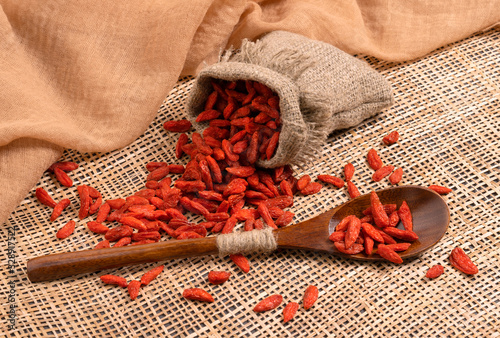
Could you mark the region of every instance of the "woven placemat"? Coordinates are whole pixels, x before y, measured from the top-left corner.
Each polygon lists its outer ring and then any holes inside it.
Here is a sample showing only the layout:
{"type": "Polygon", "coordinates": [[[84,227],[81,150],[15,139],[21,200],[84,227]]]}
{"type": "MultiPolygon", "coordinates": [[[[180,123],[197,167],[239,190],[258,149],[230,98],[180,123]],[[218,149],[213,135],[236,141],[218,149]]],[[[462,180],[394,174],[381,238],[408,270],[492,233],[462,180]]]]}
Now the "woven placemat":
{"type": "MultiPolygon", "coordinates": [[[[385,162],[405,168],[403,184],[423,185],[438,184],[452,188],[454,192],[444,197],[450,207],[451,221],[448,232],[436,246],[418,258],[400,265],[351,261],[324,254],[300,251],[282,251],[267,255],[250,255],[251,271],[245,275],[227,259],[214,256],[165,262],[165,271],[149,285],[142,288],[136,301],[131,301],[125,289],[103,284],[98,277],[110,272],[130,280],[139,279],[145,271],[162,263],[154,263],[99,272],[50,282],[30,283],[26,275],[26,263],[29,259],[47,254],[93,248],[102,237],[88,232],[84,222],[77,222],[75,233],[66,240],[56,240],[56,230],[69,219],[76,219],[78,203],[76,188],[63,188],[47,173],[41,179],[36,187],[44,187],[58,200],[64,196],[70,198],[72,205],[54,224],[49,223],[50,210],[37,202],[32,191],[0,230],[2,263],[0,269],[2,290],[0,335],[16,337],[137,337],[144,336],[177,337],[436,337],[451,336],[496,337],[500,326],[500,206],[498,202],[500,193],[500,31],[490,30],[444,48],[413,62],[393,64],[365,58],[392,83],[395,96],[395,105],[355,128],[335,133],[323,147],[320,158],[303,168],[295,168],[297,176],[306,173],[315,178],[319,172],[340,175],[344,164],[350,161],[356,166],[354,181],[362,193],[388,187],[387,179],[377,183],[369,179],[372,172],[365,163],[366,152],[374,146],[385,162]],[[284,325],[282,321],[282,308],[259,314],[251,311],[258,301],[271,294],[283,294],[285,304],[292,300],[301,303],[303,292],[310,283],[319,287],[319,299],[311,310],[300,309],[294,319],[284,325]],[[479,267],[479,274],[470,277],[452,268],[448,261],[449,252],[456,246],[462,247],[479,267]],[[203,287],[214,295],[215,303],[202,303],[184,300],[181,296],[183,290],[190,287],[203,287]],[[207,274],[212,269],[231,271],[232,278],[222,286],[208,285],[207,274]],[[399,143],[388,148],[381,144],[382,137],[396,128],[402,134],[399,143]],[[445,273],[436,280],[428,280],[424,276],[429,267],[437,263],[445,266],[445,273]]],[[[182,78],[166,99],[154,121],[144,135],[125,149],[106,154],[84,154],[66,150],[62,159],[79,163],[80,167],[70,174],[76,184],[88,184],[100,190],[105,199],[125,196],[143,187],[147,172],[144,165],[150,161],[176,162],[173,146],[178,135],[166,133],[161,126],[164,120],[182,118],[184,105],[193,81],[182,78]]],[[[310,218],[348,200],[346,189],[324,188],[318,195],[297,196],[292,210],[296,213],[294,223],[310,218]]]]}

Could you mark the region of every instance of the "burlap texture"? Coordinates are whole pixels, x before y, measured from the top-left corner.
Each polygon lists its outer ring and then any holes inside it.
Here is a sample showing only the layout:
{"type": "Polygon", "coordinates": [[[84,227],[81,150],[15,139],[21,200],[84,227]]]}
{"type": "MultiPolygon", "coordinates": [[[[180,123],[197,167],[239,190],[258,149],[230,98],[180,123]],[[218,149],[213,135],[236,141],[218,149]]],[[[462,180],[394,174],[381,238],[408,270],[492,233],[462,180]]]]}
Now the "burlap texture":
{"type": "MultiPolygon", "coordinates": [[[[366,153],[372,147],[378,150],[384,163],[403,167],[405,172],[402,183],[419,185],[440,184],[452,188],[453,192],[443,197],[450,209],[450,223],[447,233],[437,245],[419,257],[400,265],[352,261],[324,254],[295,250],[282,250],[268,255],[250,254],[251,272],[244,274],[228,260],[216,256],[185,259],[112,269],[44,283],[30,283],[26,275],[26,263],[29,259],[47,254],[88,249],[94,247],[103,237],[89,232],[84,221],[78,221],[74,235],[64,240],[56,240],[55,233],[67,220],[76,218],[79,206],[76,188],[64,188],[49,174],[45,173],[0,229],[1,255],[0,337],[31,337],[210,337],[328,337],[497,337],[500,325],[500,235],[499,218],[500,174],[498,165],[500,129],[500,31],[490,30],[441,49],[414,62],[388,63],[369,57],[362,58],[389,80],[394,89],[395,105],[354,127],[336,133],[322,146],[321,156],[303,168],[295,168],[297,177],[309,173],[314,180],[319,173],[341,175],[344,163],[352,162],[356,169],[353,181],[362,193],[389,187],[388,181],[374,182],[369,178],[373,172],[366,163],[366,153]],[[160,264],[165,264],[165,271],[148,286],[141,289],[138,299],[131,301],[125,289],[103,285],[99,277],[110,272],[130,280],[140,278],[144,272],[160,264]],[[282,309],[287,302],[294,301],[300,304],[304,290],[311,283],[319,288],[319,299],[308,312],[301,307],[292,321],[282,324],[282,309]],[[44,187],[55,199],[70,198],[72,204],[56,222],[49,222],[51,209],[39,204],[33,194],[36,187],[44,187]],[[480,270],[476,276],[467,276],[452,267],[447,257],[455,246],[461,246],[480,270]],[[209,304],[182,300],[182,291],[189,287],[201,287],[212,293],[216,302],[209,304]],[[258,314],[251,311],[257,302],[272,294],[282,294],[285,302],[276,310],[258,314]],[[231,278],[223,285],[209,285],[207,275],[210,270],[231,271],[231,278]],[[382,145],[380,139],[394,129],[402,134],[399,142],[389,147],[382,145]],[[434,264],[444,265],[445,273],[436,280],[425,279],[425,272],[434,264]],[[8,329],[11,305],[16,317],[13,331],[8,329]],[[16,254],[11,271],[8,256],[16,254]]],[[[123,149],[103,154],[66,150],[60,160],[71,160],[80,164],[80,168],[70,174],[76,184],[88,184],[100,190],[105,199],[123,197],[143,187],[147,173],[145,162],[157,161],[186,164],[187,158],[176,160],[173,148],[179,135],[163,131],[163,121],[185,117],[185,104],[194,80],[185,78],[180,80],[164,101],[153,122],[141,137],[123,149]]],[[[292,210],[296,214],[294,223],[309,219],[349,199],[346,190],[325,187],[315,196],[296,196],[292,210]]],[[[242,231],[240,223],[234,231],[242,231]]]]}
{"type": "Polygon", "coordinates": [[[204,103],[213,90],[212,80],[250,80],[263,83],[277,93],[280,98],[280,113],[282,124],[278,147],[274,156],[268,160],[260,160],[256,163],[261,167],[272,168],[288,164],[303,165],[314,158],[329,134],[336,130],[351,127],[372,116],[393,103],[390,84],[379,74],[362,61],[329,44],[312,40],[300,35],[282,31],[276,31],[266,35],[255,42],[245,40],[239,50],[227,52],[222,58],[221,62],[205,68],[198,75],[187,104],[187,116],[201,130],[209,123],[195,123],[196,118],[204,109],[204,103]]]}
{"type": "Polygon", "coordinates": [[[423,55],[447,43],[453,42],[500,22],[499,0],[445,1],[399,1],[311,0],[298,1],[212,0],[188,0],[154,1],[130,0],[125,2],[79,1],[0,0],[0,186],[12,189],[0,189],[0,224],[4,221],[43,173],[42,163],[50,162],[59,156],[63,148],[84,152],[102,152],[120,148],[134,141],[150,124],[163,99],[181,75],[194,74],[206,64],[214,64],[220,51],[232,45],[238,47],[245,38],[252,40],[266,33],[277,30],[289,31],[332,44],[348,53],[372,55],[384,60],[409,60],[423,55]],[[49,151],[37,153],[38,144],[48,144],[49,151]]]}

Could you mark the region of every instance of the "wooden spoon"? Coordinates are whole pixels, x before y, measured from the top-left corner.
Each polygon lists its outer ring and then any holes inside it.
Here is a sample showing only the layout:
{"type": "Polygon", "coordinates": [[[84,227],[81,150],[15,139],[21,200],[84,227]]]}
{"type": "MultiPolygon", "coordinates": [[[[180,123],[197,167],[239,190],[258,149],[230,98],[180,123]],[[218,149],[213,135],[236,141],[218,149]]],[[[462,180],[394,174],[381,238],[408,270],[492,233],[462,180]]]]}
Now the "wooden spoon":
{"type": "MultiPolygon", "coordinates": [[[[129,265],[173,259],[217,254],[216,236],[197,239],[173,240],[144,245],[101,249],[49,255],[32,259],[27,262],[27,272],[29,279],[33,282],[53,280],[78,274],[92,272],[129,265]]],[[[417,186],[402,186],[376,191],[382,204],[396,204],[400,206],[403,201],[408,202],[413,218],[414,230],[420,238],[413,243],[408,250],[401,252],[400,256],[404,259],[416,256],[431,248],[440,240],[447,230],[449,222],[449,209],[440,195],[429,189],[417,186]]],[[[381,257],[375,254],[368,256],[362,253],[354,255],[348,255],[338,252],[328,237],[335,229],[336,225],[345,217],[352,214],[362,217],[362,211],[370,206],[370,195],[366,194],[351,200],[316,217],[294,225],[274,230],[273,233],[279,248],[318,251],[346,257],[350,259],[370,261],[382,261],[381,257]]]]}

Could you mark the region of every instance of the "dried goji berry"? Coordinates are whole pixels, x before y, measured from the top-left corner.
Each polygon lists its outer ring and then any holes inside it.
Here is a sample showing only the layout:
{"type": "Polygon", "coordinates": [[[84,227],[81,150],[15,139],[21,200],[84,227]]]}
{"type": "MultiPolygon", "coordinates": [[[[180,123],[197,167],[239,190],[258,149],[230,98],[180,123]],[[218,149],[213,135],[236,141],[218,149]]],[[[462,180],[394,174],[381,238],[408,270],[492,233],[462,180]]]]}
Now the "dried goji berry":
{"type": "Polygon", "coordinates": [[[268,311],[274,309],[279,306],[282,302],[284,298],[280,295],[272,295],[262,300],[254,307],[253,311],[257,312],[261,312],[268,311]]]}
{"type": "Polygon", "coordinates": [[[399,222],[399,218],[398,213],[396,210],[389,215],[389,227],[395,227],[397,226],[399,222]]]}
{"type": "Polygon", "coordinates": [[[455,247],[452,251],[450,255],[450,263],[456,268],[466,274],[472,275],[478,273],[478,268],[460,247],[455,247]]]}
{"type": "Polygon", "coordinates": [[[240,141],[244,139],[247,134],[248,133],[244,130],[241,130],[233,135],[229,140],[230,143],[234,145],[235,144],[240,141]]]}
{"type": "Polygon", "coordinates": [[[154,181],[158,181],[162,179],[168,175],[169,173],[169,167],[167,166],[162,166],[150,172],[147,176],[146,180],[149,181],[153,180],[154,181]]]}
{"type": "Polygon", "coordinates": [[[218,95],[217,91],[214,90],[207,98],[207,99],[205,103],[205,110],[208,110],[213,108],[217,100],[218,96],[218,95]]]}
{"type": "Polygon", "coordinates": [[[221,232],[223,234],[227,234],[232,232],[237,222],[238,221],[236,217],[232,216],[226,221],[226,222],[221,232]]]}
{"type": "Polygon", "coordinates": [[[90,209],[91,198],[89,194],[89,190],[88,186],[84,185],[77,186],[77,190],[79,194],[80,200],[79,219],[83,219],[87,217],[88,215],[89,207],[90,209]]]}
{"type": "Polygon", "coordinates": [[[240,178],[235,178],[230,182],[224,190],[223,195],[225,196],[234,195],[242,193],[244,193],[248,184],[244,179],[240,178]]]}
{"type": "Polygon", "coordinates": [[[364,246],[363,245],[358,243],[354,243],[349,249],[346,249],[344,241],[337,241],[339,242],[334,242],[334,245],[335,247],[338,251],[343,253],[352,255],[353,254],[357,254],[363,251],[364,250],[364,246]]]}
{"type": "Polygon", "coordinates": [[[370,194],[370,198],[371,208],[373,218],[376,225],[380,227],[387,227],[389,224],[389,217],[388,217],[383,205],[382,204],[379,199],[378,195],[373,190],[370,194]]]}
{"type": "Polygon", "coordinates": [[[56,205],[57,204],[48,193],[45,189],[41,188],[37,188],[35,191],[35,195],[36,197],[39,201],[41,203],[52,208],[54,208],[56,205]]]}
{"type": "Polygon", "coordinates": [[[285,211],[283,214],[276,219],[275,224],[276,226],[281,227],[285,226],[291,223],[295,214],[289,211],[285,211]]]}
{"type": "Polygon", "coordinates": [[[411,243],[405,243],[407,242],[401,243],[395,243],[387,244],[387,240],[386,242],[386,246],[393,250],[397,252],[404,251],[406,251],[411,245],[411,243]]]}
{"type": "Polygon", "coordinates": [[[230,119],[231,116],[237,107],[236,100],[232,97],[228,97],[227,101],[229,102],[227,104],[223,111],[223,117],[226,119],[230,119]]]}
{"type": "Polygon", "coordinates": [[[158,168],[163,166],[167,166],[168,164],[165,162],[151,161],[153,162],[148,162],[146,165],[146,169],[150,172],[151,172],[158,168]]]}
{"type": "Polygon", "coordinates": [[[243,140],[234,144],[233,148],[233,152],[238,155],[243,153],[248,147],[249,141],[247,140],[243,140]]]}
{"type": "Polygon", "coordinates": [[[399,138],[399,133],[396,131],[392,131],[392,132],[385,136],[382,140],[386,145],[391,145],[397,142],[399,138]]]}
{"type": "Polygon", "coordinates": [[[274,229],[277,229],[277,227],[269,212],[269,211],[268,207],[264,204],[260,204],[257,209],[259,213],[263,219],[266,224],[270,227],[274,229]]]}
{"type": "Polygon", "coordinates": [[[69,206],[71,202],[70,201],[69,199],[63,199],[57,203],[54,207],[53,211],[50,218],[50,221],[53,221],[59,217],[64,209],[69,206]]]}
{"type": "Polygon", "coordinates": [[[403,169],[400,167],[394,171],[389,177],[389,179],[390,183],[394,185],[399,183],[401,181],[403,174],[403,169]]]}
{"type": "Polygon", "coordinates": [[[278,147],[280,132],[275,132],[270,139],[269,143],[266,149],[266,157],[268,160],[273,156],[276,149],[278,147]]]}
{"type": "Polygon", "coordinates": [[[271,117],[263,112],[261,112],[255,117],[254,121],[257,123],[262,124],[266,124],[266,123],[271,121],[272,119],[271,117]]]}
{"type": "Polygon", "coordinates": [[[240,209],[233,215],[240,221],[244,221],[250,219],[255,219],[259,217],[260,217],[260,215],[256,209],[240,209]]]}
{"type": "Polygon", "coordinates": [[[254,223],[254,229],[258,230],[262,230],[264,226],[264,224],[262,220],[263,219],[256,219],[254,223]]]}
{"type": "Polygon", "coordinates": [[[171,132],[176,132],[183,133],[189,131],[192,125],[190,121],[188,120],[182,119],[184,120],[178,120],[168,121],[163,124],[164,129],[171,132]]]}
{"type": "Polygon", "coordinates": [[[202,289],[198,288],[191,288],[183,291],[183,294],[182,294],[184,298],[190,300],[194,300],[208,302],[214,302],[214,298],[209,293],[202,289]]]}
{"type": "Polygon", "coordinates": [[[452,189],[443,186],[435,185],[430,185],[429,188],[430,189],[438,193],[439,194],[446,194],[452,191],[452,189]]]}
{"type": "Polygon", "coordinates": [[[72,220],[69,220],[61,229],[60,228],[56,234],[56,237],[59,239],[63,239],[69,237],[74,231],[76,223],[72,220]]]}
{"type": "Polygon", "coordinates": [[[104,241],[100,241],[94,248],[94,249],[98,249],[109,248],[110,246],[110,244],[108,240],[102,240],[104,241]]]}
{"type": "Polygon", "coordinates": [[[353,164],[349,162],[344,167],[344,178],[346,181],[350,181],[352,179],[355,169],[354,165],[353,164]]]}
{"type": "Polygon", "coordinates": [[[69,172],[67,171],[72,171],[78,168],[78,164],[70,161],[63,161],[59,162],[56,162],[51,165],[46,171],[53,172],[56,167],[64,171],[69,172]]]}
{"type": "Polygon", "coordinates": [[[219,212],[215,213],[211,213],[204,215],[205,219],[208,221],[220,222],[224,222],[230,217],[228,213],[226,212],[219,212]]]}
{"type": "MultiPolygon", "coordinates": [[[[131,237],[123,237],[117,241],[113,247],[122,247],[130,244],[131,242],[131,237]]],[[[113,230],[112,228],[110,231],[113,230]]],[[[107,235],[109,233],[108,231],[107,235]]]]}
{"type": "Polygon", "coordinates": [[[252,218],[245,220],[244,229],[244,231],[252,231],[254,228],[254,224],[255,220],[252,218]]]}
{"type": "Polygon", "coordinates": [[[387,165],[380,168],[373,173],[372,178],[373,181],[377,182],[381,180],[387,176],[394,170],[394,166],[390,165],[387,165]]]}
{"type": "Polygon", "coordinates": [[[359,191],[355,185],[352,181],[347,181],[347,185],[348,193],[350,197],[352,199],[357,197],[361,195],[359,191]]]}
{"type": "Polygon", "coordinates": [[[184,146],[188,143],[189,139],[187,135],[187,134],[182,133],[184,134],[179,135],[178,141],[177,141],[175,149],[175,153],[177,158],[180,159],[182,156],[184,152],[183,150],[183,146],[184,146]]]}
{"type": "MultiPolygon", "coordinates": [[[[389,215],[395,211],[397,210],[397,204],[385,204],[384,203],[383,208],[387,215],[389,215]]],[[[362,214],[363,213],[365,215],[372,215],[372,208],[370,207],[366,208],[368,209],[363,210],[362,214]]]]}
{"type": "Polygon", "coordinates": [[[285,323],[291,320],[295,315],[299,307],[299,304],[295,302],[289,302],[285,307],[283,311],[283,322],[285,323]]]}
{"type": "Polygon", "coordinates": [[[347,226],[345,240],[345,249],[349,249],[355,242],[359,235],[361,228],[361,221],[356,217],[351,217],[349,222],[347,226]]]}
{"type": "Polygon", "coordinates": [[[357,217],[353,215],[349,215],[345,217],[337,224],[336,229],[337,232],[341,232],[346,230],[352,218],[357,217]]]}
{"type": "Polygon", "coordinates": [[[89,230],[95,233],[102,234],[106,234],[109,230],[109,228],[102,224],[94,221],[91,221],[87,223],[87,226],[89,230]]]}
{"type": "Polygon", "coordinates": [[[255,163],[257,161],[259,154],[259,134],[256,130],[251,136],[249,145],[247,149],[246,156],[247,161],[251,164],[255,163]]]}
{"type": "Polygon", "coordinates": [[[208,280],[211,284],[218,285],[222,284],[227,281],[230,277],[231,274],[229,272],[223,271],[210,271],[208,275],[208,280]]]}
{"type": "Polygon", "coordinates": [[[127,288],[128,284],[125,278],[119,276],[108,274],[109,275],[104,275],[100,277],[101,281],[105,283],[106,284],[117,285],[123,288],[127,288]]]}
{"type": "Polygon", "coordinates": [[[242,177],[242,178],[250,176],[255,172],[255,168],[250,166],[241,166],[239,167],[232,167],[234,168],[229,167],[225,169],[228,172],[238,177],[242,177]]]}
{"type": "Polygon", "coordinates": [[[402,223],[406,231],[407,230],[412,231],[413,229],[413,224],[412,215],[409,207],[405,200],[403,201],[400,207],[397,212],[398,216],[402,223]]]}
{"type": "Polygon", "coordinates": [[[196,121],[197,122],[202,122],[211,120],[216,119],[220,116],[221,113],[219,111],[212,109],[208,109],[203,111],[197,116],[196,121]]]}
{"type": "Polygon", "coordinates": [[[313,285],[309,285],[306,289],[303,298],[303,306],[305,310],[307,310],[312,307],[312,306],[316,301],[318,299],[319,291],[317,287],[313,285]]]}
{"type": "Polygon", "coordinates": [[[387,227],[383,228],[383,231],[393,237],[406,241],[414,241],[418,239],[418,235],[415,232],[407,230],[403,230],[393,227],[387,227]]]}
{"type": "Polygon", "coordinates": [[[311,182],[311,178],[308,174],[304,175],[298,179],[296,186],[299,191],[303,189],[311,182]]]}
{"type": "Polygon", "coordinates": [[[130,282],[127,287],[128,291],[129,294],[131,299],[134,300],[137,298],[141,286],[141,282],[136,280],[134,280],[130,282]]]}
{"type": "Polygon", "coordinates": [[[187,210],[195,214],[205,215],[210,213],[209,212],[202,204],[201,204],[190,199],[186,197],[182,197],[180,200],[181,205],[187,210]]]}
{"type": "Polygon", "coordinates": [[[148,231],[150,232],[145,232],[133,233],[131,237],[132,239],[132,241],[139,241],[148,240],[159,241],[161,237],[160,233],[157,231],[148,231]]]}
{"type": "Polygon", "coordinates": [[[222,139],[222,149],[224,152],[226,156],[226,158],[232,161],[238,161],[239,159],[239,155],[235,154],[233,151],[233,146],[228,140],[224,139],[223,141],[222,139]]]}
{"type": "Polygon", "coordinates": [[[338,188],[340,188],[344,186],[344,181],[341,179],[331,175],[318,175],[317,177],[320,181],[331,184],[337,187],[338,188]]]}
{"type": "Polygon", "coordinates": [[[196,132],[195,131],[192,135],[192,140],[195,145],[196,145],[198,150],[203,154],[207,155],[211,155],[213,151],[212,150],[205,142],[200,134],[196,132]]]}
{"type": "Polygon", "coordinates": [[[311,195],[317,193],[322,189],[322,185],[320,183],[316,182],[310,182],[304,189],[300,190],[301,194],[306,195],[311,195]]]}
{"type": "Polygon", "coordinates": [[[175,231],[173,235],[173,237],[177,237],[181,235],[183,232],[187,232],[189,231],[194,232],[198,234],[202,237],[205,237],[207,234],[207,230],[203,225],[197,224],[188,224],[190,225],[185,225],[178,227],[175,231]]]}
{"type": "Polygon", "coordinates": [[[403,261],[402,259],[396,252],[386,245],[382,244],[379,244],[377,248],[377,254],[378,254],[383,258],[397,264],[401,264],[403,261]]]}
{"type": "Polygon", "coordinates": [[[393,237],[381,230],[378,230],[379,232],[382,236],[384,240],[384,244],[388,245],[393,244],[397,244],[396,240],[393,237]]]}
{"type": "Polygon", "coordinates": [[[382,236],[375,227],[368,223],[362,223],[361,226],[366,234],[374,240],[381,243],[384,243],[384,240],[382,236]]]}
{"type": "Polygon", "coordinates": [[[248,273],[250,269],[250,265],[248,259],[244,256],[240,254],[234,254],[229,256],[230,258],[243,272],[248,273]]]}
{"type": "Polygon", "coordinates": [[[363,229],[364,241],[364,247],[366,255],[371,255],[373,251],[374,245],[374,241],[363,229]]]}
{"type": "Polygon", "coordinates": [[[432,279],[439,277],[440,275],[444,273],[444,267],[438,264],[437,264],[433,266],[427,271],[426,276],[427,278],[432,279]]]}
{"type": "Polygon", "coordinates": [[[336,231],[331,234],[330,233],[329,240],[332,240],[330,241],[335,242],[344,241],[346,233],[345,231],[336,231]]]}
{"type": "Polygon", "coordinates": [[[175,187],[184,192],[196,192],[201,191],[206,189],[206,184],[203,182],[198,180],[196,181],[184,181],[178,180],[174,183],[175,187]]]}
{"type": "Polygon", "coordinates": [[[163,271],[164,267],[164,265],[160,265],[160,266],[154,268],[145,273],[141,278],[141,279],[140,283],[143,285],[147,285],[154,279],[163,271]]]}
{"type": "Polygon", "coordinates": [[[105,239],[111,242],[117,241],[125,237],[129,237],[132,235],[133,231],[131,227],[123,225],[124,226],[119,226],[115,228],[109,229],[110,230],[105,233],[105,239]]]}
{"type": "Polygon", "coordinates": [[[118,198],[120,199],[109,200],[105,201],[107,202],[105,203],[109,205],[111,209],[119,209],[123,207],[125,205],[126,201],[124,199],[118,198]]]}
{"type": "Polygon", "coordinates": [[[293,193],[292,188],[289,182],[285,180],[282,180],[280,183],[280,188],[282,192],[284,195],[293,196],[293,193]]]}
{"type": "Polygon", "coordinates": [[[134,217],[129,216],[125,216],[120,218],[119,222],[130,227],[138,230],[139,231],[147,231],[147,228],[144,223],[140,220],[134,217]]]}
{"type": "Polygon", "coordinates": [[[55,167],[54,169],[54,173],[56,177],[57,180],[64,186],[68,187],[72,187],[73,183],[71,179],[63,170],[58,167],[55,167]]]}
{"type": "Polygon", "coordinates": [[[367,155],[367,160],[370,167],[374,170],[376,170],[380,169],[383,165],[382,161],[375,150],[374,149],[370,149],[367,155]]]}

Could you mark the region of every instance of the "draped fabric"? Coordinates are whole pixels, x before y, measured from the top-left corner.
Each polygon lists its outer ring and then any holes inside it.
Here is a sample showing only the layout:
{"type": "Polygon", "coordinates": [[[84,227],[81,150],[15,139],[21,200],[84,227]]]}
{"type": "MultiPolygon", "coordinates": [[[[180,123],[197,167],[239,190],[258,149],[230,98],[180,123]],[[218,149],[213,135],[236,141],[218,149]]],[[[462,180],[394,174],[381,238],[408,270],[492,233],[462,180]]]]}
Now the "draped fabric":
{"type": "Polygon", "coordinates": [[[78,1],[0,0],[0,223],[4,222],[10,213],[36,183],[47,167],[59,158],[65,148],[86,152],[105,152],[124,147],[143,133],[153,119],[163,100],[180,76],[196,74],[204,65],[215,63],[221,51],[230,46],[238,47],[244,38],[253,40],[270,31],[279,30],[289,31],[331,44],[351,54],[366,54],[385,60],[398,62],[418,58],[441,46],[457,41],[479,31],[490,28],[500,22],[500,1],[488,0],[411,1],[397,0],[312,0],[304,1],[186,0],[78,1]]]}

